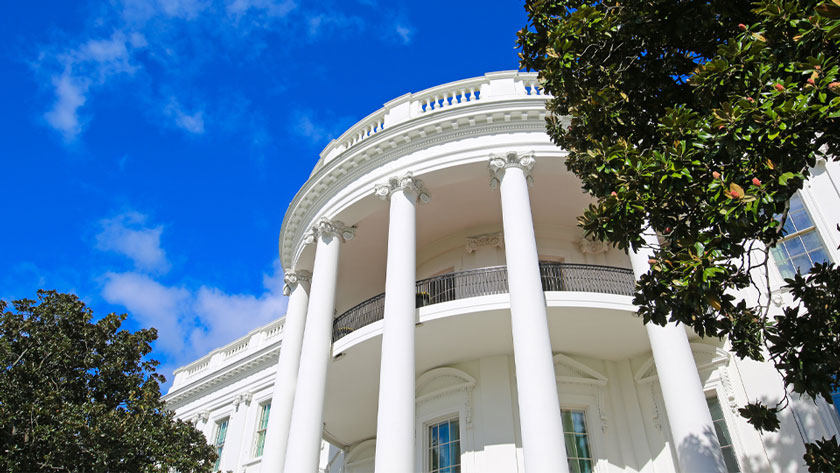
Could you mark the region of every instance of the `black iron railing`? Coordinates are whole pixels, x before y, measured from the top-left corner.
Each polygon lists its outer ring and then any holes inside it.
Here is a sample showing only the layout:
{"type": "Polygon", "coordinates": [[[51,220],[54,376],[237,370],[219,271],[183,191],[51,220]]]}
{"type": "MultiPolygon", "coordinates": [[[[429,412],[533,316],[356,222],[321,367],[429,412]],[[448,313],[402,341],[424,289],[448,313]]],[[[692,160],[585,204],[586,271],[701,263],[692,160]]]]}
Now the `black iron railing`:
{"type": "MultiPolygon", "coordinates": [[[[540,262],[540,269],[543,291],[570,291],[604,293],[632,296],[634,292],[635,282],[631,269],[595,265],[540,262]]],[[[505,266],[497,266],[446,274],[418,281],[416,285],[416,306],[418,307],[472,297],[508,293],[507,271],[505,266]]],[[[361,303],[346,311],[334,320],[333,331],[333,342],[360,328],[384,318],[384,294],[380,294],[361,303]]]]}

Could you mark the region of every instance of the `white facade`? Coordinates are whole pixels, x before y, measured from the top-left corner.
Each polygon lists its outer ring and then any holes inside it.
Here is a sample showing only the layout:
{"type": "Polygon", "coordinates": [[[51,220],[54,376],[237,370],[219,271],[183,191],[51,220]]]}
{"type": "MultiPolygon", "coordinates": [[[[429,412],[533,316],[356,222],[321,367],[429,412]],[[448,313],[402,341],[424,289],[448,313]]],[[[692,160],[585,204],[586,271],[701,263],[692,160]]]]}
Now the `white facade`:
{"type": "MultiPolygon", "coordinates": [[[[627,254],[583,237],[575,219],[591,201],[564,163],[565,152],[551,143],[545,132],[545,99],[533,74],[499,71],[396,98],[330,143],[285,214],[279,242],[290,298],[287,316],[178,370],[166,400],[181,418],[195,420],[212,444],[228,420],[219,468],[236,472],[341,472],[552,473],[568,471],[621,472],[803,472],[804,442],[840,433],[838,414],[825,401],[800,400],[782,414],[780,432],[759,434],[736,413],[738,408],[755,399],[774,402],[784,394],[782,382],[770,364],[735,359],[724,341],[702,340],[682,327],[644,327],[631,302],[634,278],[647,270],[647,254],[627,254]]],[[[840,262],[838,234],[833,229],[840,219],[840,165],[820,163],[799,195],[828,258],[840,262]]],[[[774,311],[791,302],[777,270],[772,275],[774,311]]]]}

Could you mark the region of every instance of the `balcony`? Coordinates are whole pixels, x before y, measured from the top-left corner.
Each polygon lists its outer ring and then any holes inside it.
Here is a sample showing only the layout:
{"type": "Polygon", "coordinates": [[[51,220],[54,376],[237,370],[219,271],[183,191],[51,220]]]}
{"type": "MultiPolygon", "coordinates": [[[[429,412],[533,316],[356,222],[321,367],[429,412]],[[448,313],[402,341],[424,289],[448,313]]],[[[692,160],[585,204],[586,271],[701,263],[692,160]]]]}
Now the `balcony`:
{"type": "MultiPolygon", "coordinates": [[[[631,269],[595,265],[540,262],[540,269],[543,291],[568,291],[602,293],[632,296],[635,288],[635,279],[631,269]]],[[[418,281],[416,285],[416,306],[419,307],[473,297],[508,293],[508,279],[506,266],[496,266],[446,274],[418,281]]],[[[384,318],[384,293],[364,301],[348,310],[334,320],[333,329],[333,342],[359,329],[384,318]]]]}

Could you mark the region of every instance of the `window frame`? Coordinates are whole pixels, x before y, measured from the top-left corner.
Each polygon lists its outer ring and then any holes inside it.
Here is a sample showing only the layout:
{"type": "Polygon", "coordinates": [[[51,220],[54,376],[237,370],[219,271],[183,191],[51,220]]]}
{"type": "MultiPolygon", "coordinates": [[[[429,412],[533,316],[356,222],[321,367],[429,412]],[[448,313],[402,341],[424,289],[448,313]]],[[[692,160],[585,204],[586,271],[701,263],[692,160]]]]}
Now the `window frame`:
{"type": "Polygon", "coordinates": [[[453,412],[449,414],[439,415],[437,417],[429,419],[423,421],[422,426],[423,437],[422,444],[422,471],[425,473],[431,473],[430,455],[429,454],[431,447],[429,443],[429,432],[432,427],[446,421],[458,420],[458,425],[459,439],[458,439],[460,455],[458,461],[458,466],[462,473],[464,471],[463,450],[465,430],[462,417],[459,412],[453,412]]]}
{"type": "MultiPolygon", "coordinates": [[[[801,201],[802,208],[812,225],[804,229],[797,229],[795,232],[782,236],[774,247],[770,248],[770,257],[778,277],[774,284],[771,284],[771,290],[774,291],[779,289],[785,285],[784,280],[786,277],[783,273],[782,267],[777,262],[774,253],[777,249],[784,252],[786,260],[793,266],[789,253],[783,244],[813,232],[816,236],[829,263],[835,261],[837,256],[832,245],[827,244],[826,240],[823,236],[825,230],[822,224],[822,220],[814,217],[815,213],[810,209],[814,208],[814,204],[811,200],[809,195],[803,189],[794,194],[793,198],[797,198],[801,201]]],[[[806,254],[810,256],[806,248],[806,254]]]]}
{"type": "Polygon", "coordinates": [[[222,466],[222,458],[230,427],[231,415],[232,414],[227,413],[214,419],[213,426],[212,445],[218,456],[218,457],[214,465],[213,472],[221,471],[222,466]],[[225,424],[224,437],[220,447],[218,441],[219,435],[221,431],[221,427],[223,423],[225,424]]]}
{"type": "MultiPolygon", "coordinates": [[[[585,435],[587,443],[587,447],[589,451],[589,455],[588,459],[591,465],[591,470],[593,473],[597,471],[597,467],[598,459],[594,453],[593,444],[593,435],[591,418],[588,406],[578,406],[572,407],[561,405],[561,420],[563,411],[575,412],[579,412],[583,414],[585,427],[586,428],[585,435]]],[[[567,432],[564,426],[562,426],[564,441],[565,443],[565,435],[568,433],[578,435],[577,432],[567,432]]],[[[566,451],[567,462],[571,457],[568,451],[566,451]]],[[[582,457],[575,457],[576,459],[580,459],[582,457]]]]}
{"type": "Polygon", "coordinates": [[[254,434],[253,446],[251,450],[251,459],[257,459],[262,458],[264,451],[265,444],[264,444],[268,428],[268,418],[270,414],[272,399],[270,398],[257,404],[257,411],[256,422],[253,430],[254,434]],[[265,428],[260,429],[264,410],[267,406],[268,412],[265,421],[265,428]],[[261,431],[262,433],[263,451],[258,454],[259,444],[261,431]]]}

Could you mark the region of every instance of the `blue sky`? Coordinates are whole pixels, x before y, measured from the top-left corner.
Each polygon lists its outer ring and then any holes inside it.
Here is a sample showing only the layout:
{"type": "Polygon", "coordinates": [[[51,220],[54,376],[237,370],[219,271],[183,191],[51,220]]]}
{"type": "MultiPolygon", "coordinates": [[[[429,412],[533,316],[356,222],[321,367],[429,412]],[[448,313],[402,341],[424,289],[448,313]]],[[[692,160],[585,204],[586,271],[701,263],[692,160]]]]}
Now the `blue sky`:
{"type": "Polygon", "coordinates": [[[515,33],[526,21],[520,1],[246,0],[104,0],[7,3],[0,21],[0,104],[0,155],[3,191],[0,207],[5,225],[0,235],[0,295],[2,299],[32,298],[39,287],[76,293],[100,315],[113,311],[129,313],[128,329],[153,326],[160,331],[153,356],[163,362],[161,371],[169,378],[173,369],[285,313],[281,269],[277,260],[277,240],[283,214],[329,140],[389,100],[405,93],[495,70],[516,69],[515,33]]]}

